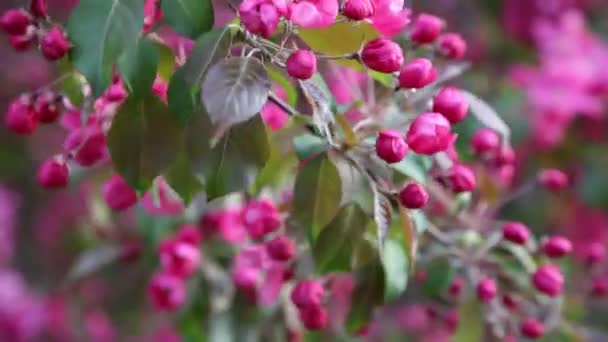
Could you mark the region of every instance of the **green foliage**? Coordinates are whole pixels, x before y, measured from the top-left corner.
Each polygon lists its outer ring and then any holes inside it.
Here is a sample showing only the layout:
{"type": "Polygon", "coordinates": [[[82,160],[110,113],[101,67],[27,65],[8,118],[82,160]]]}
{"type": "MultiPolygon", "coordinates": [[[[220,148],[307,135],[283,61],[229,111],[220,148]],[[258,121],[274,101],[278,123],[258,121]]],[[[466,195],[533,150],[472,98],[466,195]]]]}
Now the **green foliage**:
{"type": "Polygon", "coordinates": [[[426,273],[426,279],[423,285],[422,289],[425,294],[429,296],[440,296],[445,294],[455,274],[455,270],[450,265],[449,261],[445,258],[435,258],[427,264],[425,269],[426,273]]]}
{"type": "Polygon", "coordinates": [[[153,43],[145,38],[139,38],[136,43],[128,48],[119,61],[119,68],[126,88],[129,92],[131,96],[137,97],[141,97],[149,93],[156,76],[159,63],[159,51],[157,44],[153,43]]]}
{"type": "Polygon", "coordinates": [[[408,258],[402,245],[395,241],[390,239],[386,241],[381,253],[382,264],[384,269],[385,281],[385,300],[390,301],[398,298],[405,290],[407,286],[408,274],[408,258]]]}
{"type": "Polygon", "coordinates": [[[162,1],[161,6],[163,13],[164,20],[177,32],[190,38],[195,39],[212,28],[214,21],[214,14],[211,0],[175,0],[171,1],[162,1]]]}
{"type": "Polygon", "coordinates": [[[379,258],[376,254],[373,261],[358,269],[354,274],[355,286],[352,295],[353,300],[351,304],[351,308],[347,319],[346,326],[348,332],[353,333],[365,326],[369,321],[372,316],[375,309],[378,305],[382,303],[384,298],[385,282],[386,277],[381,263],[379,258]]]}

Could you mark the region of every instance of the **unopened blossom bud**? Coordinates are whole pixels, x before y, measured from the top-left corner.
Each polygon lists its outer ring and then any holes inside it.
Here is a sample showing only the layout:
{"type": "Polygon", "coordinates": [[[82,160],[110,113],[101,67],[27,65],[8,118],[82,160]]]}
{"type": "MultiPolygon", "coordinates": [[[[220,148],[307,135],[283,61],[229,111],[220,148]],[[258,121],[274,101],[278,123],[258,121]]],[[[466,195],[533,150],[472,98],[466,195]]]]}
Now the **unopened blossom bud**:
{"type": "Polygon", "coordinates": [[[260,238],[269,233],[276,231],[281,226],[281,219],[280,214],[276,206],[269,200],[264,199],[260,200],[255,200],[250,202],[243,208],[242,215],[242,220],[250,236],[255,239],[260,238]]]}
{"type": "Polygon", "coordinates": [[[32,19],[30,15],[25,11],[21,9],[10,9],[4,13],[0,19],[0,26],[4,31],[10,35],[23,35],[27,33],[27,29],[30,24],[32,24],[32,19]]]}
{"type": "Polygon", "coordinates": [[[30,12],[35,16],[41,18],[43,18],[47,16],[47,0],[31,0],[30,7],[30,12]]]}
{"type": "Polygon", "coordinates": [[[47,32],[41,40],[40,45],[42,53],[47,59],[53,61],[58,60],[65,56],[68,51],[70,47],[70,43],[61,28],[57,27],[53,27],[50,31],[47,32]]]}
{"type": "Polygon", "coordinates": [[[599,277],[601,278],[596,278],[592,280],[591,293],[594,296],[600,297],[604,297],[608,295],[608,278],[604,277],[599,277]]]}
{"type": "Polygon", "coordinates": [[[376,148],[376,153],[380,159],[384,160],[388,163],[396,163],[400,161],[404,158],[408,151],[408,147],[403,137],[400,132],[393,130],[385,130],[380,132],[375,144],[376,148]]]}
{"type": "Polygon", "coordinates": [[[524,337],[531,339],[538,339],[544,335],[544,325],[538,320],[534,318],[526,318],[522,323],[521,328],[521,332],[524,337]]]}
{"type": "Polygon", "coordinates": [[[529,239],[530,234],[528,228],[523,224],[519,222],[507,222],[503,227],[503,237],[504,239],[513,243],[522,245],[526,243],[529,239]]]}
{"type": "Polygon", "coordinates": [[[586,247],[585,252],[584,258],[586,262],[590,265],[596,264],[604,260],[606,254],[606,250],[603,244],[599,242],[592,242],[586,247]]]}
{"type": "Polygon", "coordinates": [[[455,33],[446,33],[439,38],[438,47],[439,52],[444,56],[449,59],[455,60],[463,58],[465,54],[467,49],[467,45],[465,41],[459,34],[455,33]]]}
{"type": "Polygon", "coordinates": [[[423,208],[428,202],[429,196],[423,186],[418,183],[412,182],[404,187],[399,194],[400,203],[405,207],[411,209],[416,209],[423,208]]]}
{"type": "Polygon", "coordinates": [[[448,120],[440,114],[431,112],[421,114],[415,118],[408,130],[406,138],[406,142],[413,151],[420,154],[431,155],[444,150],[448,148],[453,138],[451,134],[451,126],[448,120]]]}
{"type": "Polygon", "coordinates": [[[38,122],[34,108],[29,102],[28,98],[22,96],[12,102],[9,106],[5,119],[6,126],[14,133],[26,135],[34,132],[37,126],[38,122]]]}
{"type": "Polygon", "coordinates": [[[198,246],[193,245],[187,242],[174,239],[162,241],[159,247],[160,262],[164,270],[174,275],[181,277],[188,277],[195,272],[200,262],[201,256],[198,246]]]}
{"type": "Polygon", "coordinates": [[[125,210],[134,205],[137,201],[137,196],[135,192],[124,180],[120,175],[114,174],[102,185],[102,194],[105,201],[110,208],[116,211],[120,211],[125,210]]]}
{"type": "Polygon", "coordinates": [[[293,240],[288,237],[284,235],[280,235],[271,240],[266,244],[266,248],[268,253],[271,258],[277,261],[287,261],[291,259],[295,254],[296,246],[293,240]]]}
{"type": "Polygon", "coordinates": [[[42,123],[53,123],[59,118],[60,114],[60,110],[59,106],[61,98],[55,94],[51,92],[45,92],[37,97],[34,104],[34,108],[36,112],[37,119],[42,123]]]}
{"type": "Polygon", "coordinates": [[[124,100],[127,96],[127,92],[121,80],[120,82],[113,83],[108,89],[104,95],[104,99],[109,102],[120,102],[124,100]]]}
{"type": "Polygon", "coordinates": [[[552,258],[558,258],[564,256],[572,251],[572,244],[570,240],[562,236],[552,236],[547,239],[543,244],[542,248],[545,255],[552,258]]]}
{"type": "Polygon", "coordinates": [[[411,40],[419,44],[433,43],[439,36],[443,28],[444,24],[442,19],[436,16],[428,14],[423,13],[418,16],[414,22],[410,36],[411,40]]]}
{"type": "Polygon", "coordinates": [[[350,19],[355,20],[362,20],[370,17],[374,15],[376,11],[376,0],[347,0],[344,4],[343,12],[344,16],[350,19]]]}
{"type": "Polygon", "coordinates": [[[485,303],[489,303],[497,294],[497,287],[495,281],[489,278],[484,278],[479,281],[476,288],[476,291],[478,299],[485,303]]]}
{"type": "Polygon", "coordinates": [[[476,180],[475,175],[472,169],[466,165],[460,164],[454,164],[448,171],[448,178],[451,190],[456,193],[470,191],[474,190],[476,186],[476,180]]]}
{"type": "Polygon", "coordinates": [[[68,166],[63,158],[59,157],[54,157],[43,162],[38,171],[37,179],[39,184],[45,188],[50,189],[63,188],[68,184],[69,172],[68,166]]]}
{"type": "Polygon", "coordinates": [[[502,302],[505,307],[510,310],[513,311],[517,310],[519,306],[519,303],[517,299],[512,295],[507,293],[502,296],[502,302]]]}
{"type": "Polygon", "coordinates": [[[328,322],[328,316],[327,311],[323,308],[319,306],[309,307],[303,308],[299,310],[299,317],[303,324],[306,329],[311,330],[317,330],[322,329],[327,326],[328,322]]]}
{"type": "Polygon", "coordinates": [[[553,265],[543,265],[538,268],[532,275],[532,282],[535,288],[539,291],[551,297],[555,297],[561,294],[564,282],[564,277],[560,270],[557,266],[553,265]]]}
{"type": "Polygon", "coordinates": [[[287,58],[286,63],[286,68],[289,75],[297,79],[305,80],[311,78],[317,70],[317,60],[315,55],[312,51],[304,49],[299,49],[294,52],[287,58]]]}
{"type": "Polygon", "coordinates": [[[493,161],[494,164],[498,167],[506,165],[511,165],[514,163],[515,159],[515,153],[511,146],[502,146],[499,150],[497,155],[496,157],[493,161]]]}
{"type": "Polygon", "coordinates": [[[176,234],[176,239],[183,242],[188,243],[194,246],[198,246],[202,239],[202,237],[197,226],[190,224],[182,224],[179,228],[176,234]]]}
{"type": "Polygon", "coordinates": [[[399,84],[400,88],[420,89],[430,84],[436,80],[437,73],[431,61],[425,58],[416,58],[405,65],[398,76],[399,84]]]}
{"type": "Polygon", "coordinates": [[[250,267],[240,267],[232,270],[232,278],[236,288],[251,296],[255,294],[258,284],[260,281],[260,274],[258,270],[254,268],[250,267]]]}
{"type": "Polygon", "coordinates": [[[9,36],[9,41],[11,45],[15,50],[15,51],[20,52],[27,51],[33,44],[36,39],[35,31],[31,33],[27,33],[23,35],[13,35],[9,36]]]}
{"type": "Polygon", "coordinates": [[[75,161],[80,165],[86,167],[91,166],[107,156],[106,138],[100,128],[96,127],[88,127],[84,129],[77,129],[71,132],[64,143],[65,150],[71,153],[75,161]]]}
{"type": "Polygon", "coordinates": [[[467,101],[463,95],[458,89],[451,87],[444,87],[435,97],[433,101],[433,111],[441,114],[448,119],[451,124],[455,124],[460,122],[467,116],[469,106],[467,101]]]}
{"type": "Polygon", "coordinates": [[[291,293],[290,297],[293,303],[300,309],[315,307],[321,307],[323,301],[324,293],[324,289],[321,281],[317,280],[302,280],[296,284],[291,293]]]}
{"type": "Polygon", "coordinates": [[[475,132],[471,140],[471,148],[474,154],[479,156],[497,151],[500,147],[501,141],[499,135],[492,129],[484,127],[475,132]]]}
{"type": "Polygon", "coordinates": [[[448,288],[448,293],[451,297],[458,298],[462,293],[462,291],[464,287],[464,282],[463,278],[458,276],[453,279],[450,284],[448,288]]]}
{"type": "Polygon", "coordinates": [[[399,71],[404,60],[403,53],[400,46],[396,43],[389,39],[383,38],[377,38],[367,43],[363,48],[361,55],[361,59],[365,65],[371,69],[379,72],[388,73],[399,71]]]}
{"type": "Polygon", "coordinates": [[[556,192],[560,191],[564,189],[568,186],[568,178],[566,174],[562,171],[557,169],[542,169],[538,174],[538,182],[549,191],[556,192]]]}
{"type": "Polygon", "coordinates": [[[148,295],[154,307],[160,311],[175,311],[183,304],[186,298],[186,289],[185,282],[183,279],[167,273],[160,272],[153,276],[148,286],[148,295]]]}
{"type": "Polygon", "coordinates": [[[252,33],[257,34],[265,38],[270,38],[276,30],[278,25],[281,13],[279,11],[273,4],[273,3],[262,0],[244,0],[239,7],[239,15],[245,28],[252,33]]]}
{"type": "Polygon", "coordinates": [[[460,318],[459,313],[457,309],[451,309],[446,313],[444,317],[444,321],[449,331],[453,333],[456,331],[460,322],[460,318]]]}

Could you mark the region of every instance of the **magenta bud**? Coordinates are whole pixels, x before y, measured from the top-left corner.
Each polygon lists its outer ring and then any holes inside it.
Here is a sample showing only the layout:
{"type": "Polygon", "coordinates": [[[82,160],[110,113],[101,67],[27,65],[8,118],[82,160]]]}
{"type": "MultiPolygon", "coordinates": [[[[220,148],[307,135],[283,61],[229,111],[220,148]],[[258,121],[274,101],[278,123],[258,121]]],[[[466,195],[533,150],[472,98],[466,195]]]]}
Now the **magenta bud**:
{"type": "Polygon", "coordinates": [[[538,339],[544,335],[544,325],[538,320],[534,318],[527,318],[522,322],[521,327],[521,332],[524,337],[531,339],[538,339]]]}
{"type": "Polygon", "coordinates": [[[370,17],[374,15],[376,11],[376,0],[347,0],[344,4],[343,12],[344,16],[350,19],[355,20],[362,20],[370,17]]]}
{"type": "Polygon", "coordinates": [[[604,277],[599,277],[601,278],[596,278],[592,280],[591,290],[591,294],[594,296],[599,297],[605,297],[608,293],[608,278],[604,277]]]}
{"type": "Polygon", "coordinates": [[[553,192],[557,192],[563,190],[568,186],[568,178],[566,174],[560,170],[556,169],[542,169],[538,174],[538,182],[548,190],[553,192]]]}
{"type": "Polygon", "coordinates": [[[297,79],[305,80],[311,78],[317,70],[317,60],[315,55],[312,51],[303,49],[299,49],[294,52],[290,55],[286,61],[286,68],[289,75],[297,79]]]}
{"type": "Polygon", "coordinates": [[[192,244],[187,242],[174,239],[170,239],[160,242],[158,250],[159,250],[160,262],[163,269],[173,275],[184,278],[191,276],[196,270],[200,262],[201,258],[200,252],[198,246],[192,244]]]}
{"type": "Polygon", "coordinates": [[[54,157],[43,162],[38,171],[37,179],[39,184],[45,188],[50,189],[54,189],[61,188],[65,187],[68,183],[69,175],[69,170],[67,165],[65,161],[62,157],[54,157]]]}
{"type": "Polygon", "coordinates": [[[243,24],[248,31],[266,38],[270,38],[276,30],[280,19],[280,11],[271,3],[258,0],[244,0],[239,7],[239,15],[243,24]]]}
{"type": "Polygon", "coordinates": [[[438,47],[439,52],[444,56],[449,59],[456,60],[460,59],[464,57],[467,49],[467,45],[465,41],[459,34],[455,33],[446,33],[439,38],[438,47]]]}
{"type": "Polygon", "coordinates": [[[496,284],[494,280],[489,278],[484,278],[479,281],[476,288],[476,291],[478,299],[485,303],[489,303],[493,299],[494,299],[497,293],[497,288],[496,284]]]}
{"type": "Polygon", "coordinates": [[[47,59],[53,61],[58,60],[65,56],[68,51],[70,47],[70,43],[66,37],[63,31],[58,27],[54,27],[49,31],[47,32],[41,40],[40,45],[42,53],[47,59]]]}
{"type": "Polygon", "coordinates": [[[183,242],[190,244],[194,246],[198,246],[202,240],[202,236],[197,226],[190,224],[184,224],[179,227],[176,235],[176,239],[183,242]]]}
{"type": "Polygon", "coordinates": [[[34,110],[35,108],[37,118],[40,123],[52,123],[56,122],[60,115],[60,110],[59,105],[61,101],[61,97],[51,92],[44,92],[36,98],[34,105],[34,110]]]}
{"type": "Polygon", "coordinates": [[[32,134],[35,130],[38,124],[38,122],[34,108],[29,102],[29,99],[25,96],[21,96],[12,102],[9,106],[5,119],[6,126],[13,132],[18,134],[27,135],[32,134]]]}
{"type": "Polygon", "coordinates": [[[418,16],[414,22],[410,35],[411,40],[419,44],[425,44],[434,42],[440,35],[444,25],[444,23],[442,19],[436,16],[428,14],[423,13],[418,16]]]}
{"type": "Polygon", "coordinates": [[[284,235],[280,235],[271,240],[266,244],[266,248],[268,253],[271,258],[277,261],[287,261],[291,259],[295,254],[296,250],[296,246],[293,240],[288,237],[284,235]]]}
{"type": "Polygon", "coordinates": [[[240,267],[232,270],[232,278],[235,285],[238,289],[250,295],[254,294],[260,281],[260,275],[258,270],[254,268],[250,267],[240,267]]]}
{"type": "Polygon", "coordinates": [[[416,209],[423,208],[428,202],[429,196],[423,186],[416,182],[412,182],[405,186],[405,187],[399,194],[400,203],[405,207],[411,209],[416,209]]]}
{"type": "Polygon", "coordinates": [[[321,307],[323,301],[324,293],[324,289],[321,281],[317,280],[302,280],[296,284],[291,293],[291,299],[294,304],[301,310],[305,308],[317,307],[321,307]]]}
{"type": "Polygon", "coordinates": [[[91,166],[108,156],[105,136],[100,128],[96,127],[87,127],[84,130],[80,128],[72,131],[65,141],[64,144],[64,149],[72,154],[75,161],[80,165],[86,167],[91,166]]]}
{"type": "Polygon", "coordinates": [[[420,89],[430,84],[436,80],[437,73],[431,61],[425,58],[416,58],[405,65],[398,76],[399,84],[400,88],[420,89]]]}
{"type": "Polygon", "coordinates": [[[406,140],[410,148],[415,152],[420,154],[431,155],[447,149],[451,143],[453,138],[451,134],[451,125],[445,117],[437,113],[423,113],[416,117],[412,123],[407,133],[406,140]]]}
{"type": "Polygon", "coordinates": [[[36,38],[35,32],[27,33],[23,35],[9,35],[9,41],[12,47],[18,52],[23,52],[29,50],[33,44],[37,37],[36,38]]]}
{"type": "Polygon", "coordinates": [[[186,298],[186,290],[185,281],[181,278],[167,273],[159,272],[153,276],[148,286],[148,295],[155,309],[162,311],[175,311],[183,304],[186,298]]]}
{"type": "Polygon", "coordinates": [[[503,227],[503,237],[504,239],[513,243],[522,245],[526,243],[529,239],[530,234],[528,228],[523,224],[519,222],[507,222],[503,227]]]}
{"type": "Polygon", "coordinates": [[[10,9],[4,13],[0,19],[0,26],[4,31],[10,35],[17,36],[23,35],[27,33],[27,29],[30,24],[32,24],[32,19],[28,12],[21,9],[10,9]]]}
{"type": "Polygon", "coordinates": [[[501,142],[499,135],[493,129],[487,128],[481,128],[474,134],[471,140],[471,148],[474,154],[478,156],[496,152],[500,148],[501,142]]]}
{"type": "Polygon", "coordinates": [[[511,311],[514,311],[518,309],[519,305],[519,301],[512,295],[507,293],[502,296],[502,302],[505,307],[511,311]]]}
{"type": "Polygon", "coordinates": [[[572,244],[570,240],[564,237],[560,236],[552,236],[547,239],[543,244],[543,251],[546,256],[553,258],[558,258],[570,253],[572,250],[572,244]]]}
{"type": "Polygon", "coordinates": [[[124,180],[120,175],[114,174],[102,185],[102,194],[105,201],[110,208],[116,211],[120,211],[128,209],[137,202],[137,196],[135,192],[124,180]]]}
{"type": "Polygon", "coordinates": [[[448,288],[448,293],[451,297],[458,298],[462,293],[462,291],[464,287],[464,282],[463,278],[458,276],[453,279],[448,288]]]}
{"type": "Polygon", "coordinates": [[[442,114],[452,125],[460,122],[465,118],[468,113],[469,105],[462,93],[458,89],[451,87],[444,87],[435,97],[433,101],[433,111],[442,114]]]}
{"type": "Polygon", "coordinates": [[[564,278],[563,275],[558,267],[554,265],[543,265],[538,268],[532,275],[532,282],[535,288],[539,291],[545,294],[550,297],[555,297],[561,294],[564,282],[564,278]]]}
{"type": "Polygon", "coordinates": [[[328,315],[325,309],[319,306],[313,307],[306,307],[299,310],[299,317],[303,324],[306,329],[311,330],[318,330],[322,329],[327,326],[328,322],[328,315]]]}
{"type": "Polygon", "coordinates": [[[404,158],[408,151],[408,147],[404,139],[401,134],[397,131],[393,130],[385,130],[380,132],[375,144],[376,148],[376,152],[377,156],[388,163],[396,163],[400,161],[404,158]]]}
{"type": "Polygon", "coordinates": [[[592,242],[586,247],[584,258],[586,262],[590,265],[596,264],[604,260],[606,254],[606,250],[603,244],[599,242],[592,242]]]}
{"type": "Polygon", "coordinates": [[[463,164],[454,164],[448,171],[447,175],[449,182],[451,190],[456,193],[471,191],[475,189],[476,185],[476,179],[473,170],[469,167],[463,164]]]}
{"type": "Polygon", "coordinates": [[[31,0],[30,7],[30,12],[35,16],[41,18],[43,18],[47,16],[47,0],[31,0]]]}
{"type": "Polygon", "coordinates": [[[262,199],[260,200],[255,200],[250,202],[243,208],[242,215],[242,220],[250,236],[255,239],[258,239],[277,230],[281,225],[282,221],[278,210],[274,203],[266,199],[262,199]]]}
{"type": "Polygon", "coordinates": [[[390,73],[399,71],[404,60],[403,53],[399,45],[389,39],[383,38],[377,38],[367,43],[363,48],[361,55],[362,62],[368,67],[373,70],[384,73],[390,73]]]}

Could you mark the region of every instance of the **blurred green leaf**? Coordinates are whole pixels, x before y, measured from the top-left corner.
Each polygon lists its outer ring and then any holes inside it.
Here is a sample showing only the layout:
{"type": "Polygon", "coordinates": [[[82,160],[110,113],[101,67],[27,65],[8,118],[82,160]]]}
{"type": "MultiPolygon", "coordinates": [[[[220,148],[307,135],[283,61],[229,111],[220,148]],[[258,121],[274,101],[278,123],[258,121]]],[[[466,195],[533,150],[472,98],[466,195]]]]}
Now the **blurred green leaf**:
{"type": "Polygon", "coordinates": [[[159,52],[159,61],[157,73],[164,80],[168,82],[173,74],[175,67],[175,57],[172,49],[168,46],[163,44],[157,43],[157,47],[159,52]]]}
{"type": "Polygon", "coordinates": [[[159,53],[157,44],[153,43],[145,38],[139,38],[136,43],[128,48],[119,60],[119,69],[122,75],[122,79],[131,96],[137,97],[141,97],[151,92],[152,85],[155,79],[159,62],[159,53]]]}
{"type": "Polygon", "coordinates": [[[430,158],[416,154],[412,153],[408,153],[404,159],[397,163],[390,164],[391,167],[399,173],[412,179],[422,184],[426,184],[427,174],[430,169],[427,165],[430,158]]]}
{"type": "Polygon", "coordinates": [[[279,84],[286,94],[287,103],[294,107],[297,103],[297,95],[298,97],[297,91],[294,85],[290,81],[283,73],[283,72],[274,67],[270,66],[271,65],[266,65],[266,69],[271,80],[279,84]]]}
{"type": "Polygon", "coordinates": [[[310,134],[302,134],[294,137],[293,141],[296,153],[299,160],[304,160],[310,157],[326,151],[329,147],[326,141],[314,135],[310,134]]]}
{"type": "Polygon", "coordinates": [[[458,309],[459,317],[459,322],[457,330],[453,338],[452,342],[459,342],[482,341],[483,337],[484,318],[481,305],[477,300],[473,299],[473,300],[468,301],[461,304],[458,309]]]}
{"type": "Polygon", "coordinates": [[[203,33],[208,31],[213,27],[214,19],[213,9],[211,0],[174,0],[172,1],[162,1],[161,6],[164,20],[177,32],[194,40],[203,33]]]}
{"type": "Polygon", "coordinates": [[[441,257],[439,258],[435,258],[426,265],[426,279],[422,287],[422,291],[429,296],[441,296],[446,292],[455,274],[455,270],[446,258],[441,257]]]}
{"type": "Polygon", "coordinates": [[[398,298],[405,290],[407,286],[408,274],[408,258],[401,244],[388,238],[382,251],[382,264],[384,268],[385,282],[386,287],[384,295],[385,297],[385,301],[390,301],[398,298]]]}
{"type": "Polygon", "coordinates": [[[351,333],[355,332],[365,326],[371,318],[376,307],[383,302],[385,285],[385,275],[378,254],[373,261],[359,269],[355,273],[354,277],[355,285],[352,297],[351,307],[348,316],[346,324],[347,331],[351,333]]]}

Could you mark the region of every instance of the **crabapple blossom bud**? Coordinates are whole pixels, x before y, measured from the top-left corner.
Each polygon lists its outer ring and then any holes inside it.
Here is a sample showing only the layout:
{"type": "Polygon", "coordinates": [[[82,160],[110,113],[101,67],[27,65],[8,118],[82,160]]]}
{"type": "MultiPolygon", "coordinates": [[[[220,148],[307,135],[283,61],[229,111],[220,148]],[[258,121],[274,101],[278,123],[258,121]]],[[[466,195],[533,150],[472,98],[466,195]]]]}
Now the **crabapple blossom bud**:
{"type": "Polygon", "coordinates": [[[560,170],[556,169],[542,169],[538,174],[538,182],[543,186],[550,191],[555,192],[562,190],[567,187],[568,183],[568,178],[566,174],[560,170]]]}
{"type": "Polygon", "coordinates": [[[258,270],[254,268],[248,267],[240,267],[233,270],[232,274],[232,278],[235,285],[238,289],[250,295],[255,294],[258,284],[260,280],[260,275],[258,270]]]}
{"type": "Polygon", "coordinates": [[[48,189],[63,188],[68,184],[69,172],[68,166],[63,158],[59,157],[60,158],[54,157],[43,162],[38,171],[37,179],[39,184],[44,187],[48,189]]]}
{"type": "Polygon", "coordinates": [[[88,127],[84,129],[76,129],[70,133],[64,143],[65,150],[71,152],[75,161],[83,167],[91,166],[107,156],[106,138],[101,129],[97,127],[88,127]]]}
{"type": "Polygon", "coordinates": [[[160,311],[174,311],[182,305],[186,298],[186,292],[185,281],[181,278],[160,271],[153,276],[148,286],[148,295],[155,308],[160,311]]]}
{"type": "Polygon", "coordinates": [[[319,306],[314,306],[312,307],[306,307],[299,310],[299,316],[302,323],[306,329],[311,330],[317,330],[322,329],[327,326],[328,320],[328,316],[327,311],[323,308],[319,306]]]}
{"type": "Polygon", "coordinates": [[[26,34],[28,26],[32,23],[32,19],[30,15],[25,11],[21,9],[10,9],[4,13],[0,19],[0,26],[4,31],[10,35],[22,35],[26,34]]]}
{"type": "Polygon", "coordinates": [[[514,163],[515,159],[515,153],[513,149],[509,146],[503,146],[499,151],[496,157],[493,161],[494,164],[498,167],[500,167],[506,165],[511,165],[514,163]]]}
{"type": "Polygon", "coordinates": [[[439,39],[438,44],[438,48],[439,52],[447,58],[455,60],[463,58],[465,54],[467,49],[467,45],[465,41],[459,34],[455,33],[447,33],[442,35],[439,39]]]}
{"type": "Polygon", "coordinates": [[[570,240],[564,237],[560,236],[552,236],[547,239],[543,244],[542,248],[545,255],[552,258],[558,258],[564,256],[572,251],[572,244],[570,240]]]}
{"type": "Polygon", "coordinates": [[[23,35],[10,35],[9,37],[9,41],[12,47],[18,52],[22,52],[28,50],[33,44],[36,39],[35,31],[31,33],[27,33],[23,35]]]}
{"type": "Polygon", "coordinates": [[[444,87],[435,97],[433,101],[433,111],[441,114],[448,119],[451,124],[455,124],[462,121],[468,113],[468,103],[462,94],[458,89],[451,87],[444,87]]]}
{"type": "Polygon", "coordinates": [[[296,284],[291,293],[290,297],[293,303],[301,310],[305,308],[316,307],[321,307],[323,301],[324,293],[324,289],[321,281],[317,280],[302,280],[296,284]]]}
{"type": "Polygon", "coordinates": [[[344,16],[350,19],[355,20],[362,20],[370,17],[374,15],[376,11],[376,0],[347,0],[344,4],[343,12],[344,16]]]}
{"type": "Polygon", "coordinates": [[[270,241],[266,244],[266,248],[268,253],[271,258],[277,261],[287,261],[291,259],[295,255],[296,247],[294,242],[288,237],[284,235],[281,235],[276,237],[270,241]]]}
{"type": "Polygon", "coordinates": [[[599,242],[592,242],[586,247],[584,258],[587,263],[591,265],[596,264],[600,262],[604,259],[606,254],[606,250],[603,244],[599,242]]]}
{"type": "Polygon", "coordinates": [[[444,320],[447,327],[449,331],[453,333],[457,330],[460,320],[460,318],[458,310],[454,309],[448,311],[445,315],[444,320]]]}
{"type": "Polygon", "coordinates": [[[297,79],[305,80],[311,78],[317,69],[317,60],[315,55],[312,51],[304,49],[299,49],[294,52],[287,58],[286,63],[286,68],[289,75],[297,79]]]}
{"type": "Polygon", "coordinates": [[[418,16],[414,22],[410,36],[411,40],[419,44],[433,43],[439,36],[443,28],[444,24],[442,19],[436,16],[428,14],[423,13],[418,16]]]}
{"type": "Polygon", "coordinates": [[[160,263],[165,271],[180,277],[188,277],[194,273],[200,262],[201,256],[198,247],[187,242],[174,239],[169,239],[161,242],[159,246],[160,263]]]}
{"type": "Polygon", "coordinates": [[[239,7],[239,15],[245,28],[252,33],[257,34],[265,38],[270,38],[275,31],[278,25],[281,13],[279,11],[272,3],[262,0],[244,0],[239,7]]]}
{"type": "Polygon", "coordinates": [[[596,278],[592,280],[591,293],[593,296],[602,297],[608,295],[608,278],[604,277],[600,277],[602,278],[596,278]]]}
{"type": "Polygon", "coordinates": [[[34,16],[38,17],[43,18],[47,16],[47,0],[32,0],[30,4],[30,11],[34,16]]]}
{"type": "Polygon", "coordinates": [[[14,133],[26,135],[34,132],[37,126],[38,122],[34,108],[27,97],[22,96],[12,102],[9,106],[5,119],[6,126],[14,133]]]}
{"type": "Polygon", "coordinates": [[[177,232],[176,236],[177,240],[190,244],[194,246],[198,246],[201,242],[202,238],[201,234],[196,226],[189,224],[185,224],[181,226],[177,232]]]}
{"type": "Polygon", "coordinates": [[[57,27],[53,27],[50,31],[47,32],[41,40],[40,44],[42,53],[47,59],[53,61],[61,59],[68,51],[70,47],[70,43],[61,28],[57,27]]]}
{"type": "Polygon", "coordinates": [[[471,140],[471,149],[475,155],[482,155],[495,152],[500,146],[501,141],[499,135],[492,129],[484,127],[476,131],[471,140]]]}
{"type": "Polygon", "coordinates": [[[535,288],[539,291],[551,297],[555,297],[559,295],[562,291],[564,281],[564,277],[560,270],[557,266],[553,265],[543,265],[538,268],[532,275],[532,282],[535,288]]]}
{"type": "Polygon", "coordinates": [[[415,152],[420,154],[431,155],[444,150],[448,148],[453,138],[451,134],[451,126],[449,122],[445,117],[438,113],[429,112],[421,114],[414,119],[407,133],[406,140],[410,148],[415,152]]]}
{"type": "Polygon", "coordinates": [[[494,280],[489,278],[484,278],[479,281],[476,288],[476,291],[478,299],[485,303],[489,303],[497,294],[497,288],[496,284],[494,280]]]}
{"type": "Polygon", "coordinates": [[[405,186],[399,194],[400,203],[405,207],[411,209],[418,209],[424,207],[428,202],[429,196],[423,186],[416,182],[412,182],[405,186]]]}
{"type": "Polygon", "coordinates": [[[534,318],[527,318],[522,322],[521,327],[521,332],[524,337],[531,339],[538,339],[544,335],[544,327],[542,323],[538,320],[534,318]]]}
{"type": "Polygon", "coordinates": [[[405,65],[400,72],[398,77],[399,85],[402,88],[420,89],[435,81],[437,74],[436,70],[430,60],[425,58],[416,58],[405,65]]]}
{"type": "Polygon", "coordinates": [[[528,241],[530,233],[527,227],[523,224],[519,222],[507,222],[503,227],[503,237],[504,239],[513,243],[523,245],[528,241]]]}
{"type": "Polygon", "coordinates": [[[269,200],[263,199],[261,200],[255,200],[250,202],[243,208],[242,215],[243,224],[244,224],[250,236],[255,239],[260,238],[269,233],[276,231],[281,226],[281,219],[280,214],[276,206],[269,200]]]}
{"type": "Polygon", "coordinates": [[[105,100],[109,102],[120,102],[124,100],[127,96],[127,92],[122,82],[120,80],[119,82],[113,83],[108,89],[104,95],[105,100]]]}
{"type": "Polygon", "coordinates": [[[137,196],[135,192],[124,180],[120,175],[114,174],[102,185],[102,194],[105,201],[110,208],[116,211],[120,211],[125,210],[134,205],[137,201],[137,196]]]}
{"type": "Polygon", "coordinates": [[[380,132],[375,144],[376,148],[376,152],[377,156],[388,163],[396,163],[400,161],[404,158],[408,151],[408,147],[403,137],[400,132],[393,130],[385,130],[380,132]]]}
{"type": "Polygon", "coordinates": [[[60,114],[60,110],[58,106],[62,98],[51,92],[45,92],[37,97],[34,104],[34,107],[38,121],[42,123],[53,123],[59,118],[60,114]]]}
{"type": "Polygon", "coordinates": [[[404,60],[403,53],[399,45],[389,39],[383,38],[377,38],[367,43],[363,48],[361,55],[361,59],[366,66],[375,71],[386,73],[398,72],[404,60]]]}
{"type": "Polygon", "coordinates": [[[476,179],[473,170],[469,167],[463,164],[454,164],[448,171],[448,178],[452,191],[456,193],[470,191],[474,190],[476,186],[476,179]]]}
{"type": "Polygon", "coordinates": [[[517,309],[519,306],[518,300],[512,295],[510,294],[504,294],[502,297],[502,302],[505,307],[512,311],[517,310],[517,309]]]}
{"type": "Polygon", "coordinates": [[[448,294],[452,297],[456,298],[460,296],[464,287],[464,281],[462,277],[455,277],[451,282],[448,288],[448,294]]]}

